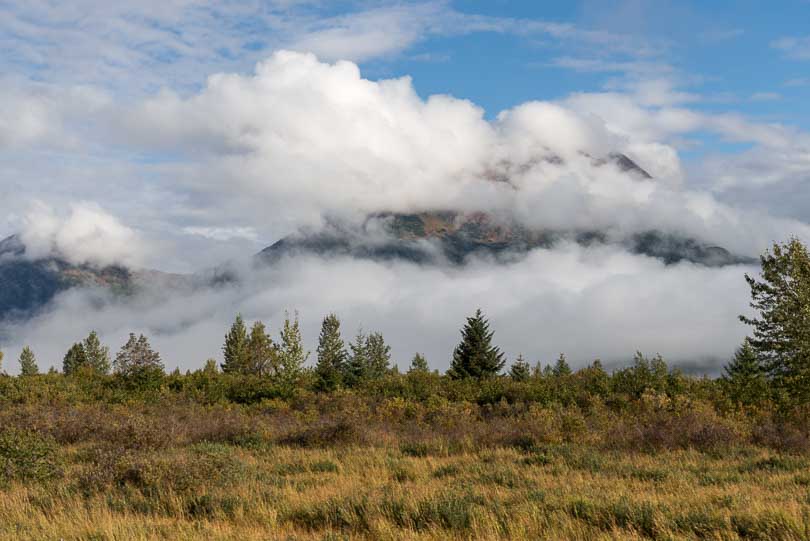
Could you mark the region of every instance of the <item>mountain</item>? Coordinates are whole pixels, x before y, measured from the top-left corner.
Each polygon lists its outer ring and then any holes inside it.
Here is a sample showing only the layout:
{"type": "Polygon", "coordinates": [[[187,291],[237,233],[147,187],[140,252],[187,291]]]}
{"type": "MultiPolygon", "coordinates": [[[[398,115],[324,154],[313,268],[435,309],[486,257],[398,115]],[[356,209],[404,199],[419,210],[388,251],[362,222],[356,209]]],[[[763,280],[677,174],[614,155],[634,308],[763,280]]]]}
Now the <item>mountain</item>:
{"type": "Polygon", "coordinates": [[[753,262],[751,258],[733,254],[721,247],[703,243],[695,239],[654,231],[639,233],[617,241],[610,239],[600,231],[571,231],[531,230],[515,222],[501,221],[484,212],[464,213],[442,211],[413,214],[380,214],[370,217],[360,228],[332,224],[318,232],[307,234],[300,233],[283,239],[264,249],[256,256],[262,263],[273,264],[285,256],[307,254],[326,256],[346,256],[377,260],[404,260],[422,264],[446,262],[460,266],[472,255],[484,256],[506,261],[520,256],[535,248],[550,248],[561,242],[567,241],[586,246],[601,244],[616,243],[633,253],[657,258],[668,264],[686,261],[708,266],[720,266],[753,262]]]}
{"type": "MultiPolygon", "coordinates": [[[[581,245],[616,243],[633,253],[657,258],[668,264],[686,261],[709,266],[718,266],[753,262],[751,258],[733,254],[723,248],[684,236],[652,230],[630,235],[626,238],[612,239],[605,232],[597,230],[568,231],[544,229],[532,230],[514,220],[499,218],[487,212],[460,213],[449,209],[411,214],[381,213],[369,216],[360,227],[332,222],[319,231],[298,233],[282,239],[257,254],[257,261],[271,265],[287,255],[306,254],[334,256],[338,255],[379,260],[404,260],[422,264],[447,262],[461,266],[471,255],[481,255],[502,260],[512,259],[536,248],[549,248],[563,241],[575,242],[581,245]]],[[[613,152],[602,158],[584,154],[596,168],[611,165],[639,182],[652,181],[653,177],[625,154],[613,152]]],[[[489,171],[484,176],[487,181],[511,184],[510,172],[523,170],[540,160],[552,163],[563,163],[562,157],[547,155],[522,165],[503,163],[498,171],[489,171]]]]}
{"type": "Polygon", "coordinates": [[[86,264],[74,264],[59,256],[31,259],[26,256],[26,248],[18,236],[14,235],[0,241],[0,320],[26,319],[36,314],[59,293],[74,288],[102,288],[118,296],[129,296],[148,287],[158,286],[181,287],[189,283],[185,276],[146,270],[132,270],[119,265],[97,266],[86,264]]]}

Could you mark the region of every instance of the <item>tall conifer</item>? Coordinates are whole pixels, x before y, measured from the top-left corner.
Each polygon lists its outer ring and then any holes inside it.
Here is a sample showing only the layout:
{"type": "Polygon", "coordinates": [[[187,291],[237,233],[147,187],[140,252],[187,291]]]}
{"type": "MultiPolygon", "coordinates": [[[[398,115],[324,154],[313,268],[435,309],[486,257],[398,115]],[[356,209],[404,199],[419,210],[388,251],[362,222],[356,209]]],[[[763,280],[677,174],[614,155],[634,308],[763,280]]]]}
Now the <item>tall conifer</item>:
{"type": "Polygon", "coordinates": [[[489,324],[479,308],[474,316],[467,318],[467,322],[462,331],[462,339],[460,344],[456,347],[448,374],[454,379],[473,378],[481,379],[497,375],[505,364],[504,355],[498,348],[492,345],[493,332],[489,330],[489,324]]]}
{"type": "Polygon", "coordinates": [[[315,368],[316,384],[319,390],[333,390],[342,383],[342,375],[347,358],[347,354],[344,343],[340,335],[340,322],[336,314],[329,314],[323,321],[317,351],[317,363],[315,368]]]}
{"type": "Polygon", "coordinates": [[[225,338],[223,349],[224,362],[222,364],[222,371],[226,373],[243,373],[246,369],[249,363],[248,340],[247,328],[240,313],[236,318],[225,338]]]}
{"type": "Polygon", "coordinates": [[[39,371],[34,353],[28,346],[25,346],[22,351],[19,359],[20,369],[20,376],[26,377],[38,374],[39,371]]]}

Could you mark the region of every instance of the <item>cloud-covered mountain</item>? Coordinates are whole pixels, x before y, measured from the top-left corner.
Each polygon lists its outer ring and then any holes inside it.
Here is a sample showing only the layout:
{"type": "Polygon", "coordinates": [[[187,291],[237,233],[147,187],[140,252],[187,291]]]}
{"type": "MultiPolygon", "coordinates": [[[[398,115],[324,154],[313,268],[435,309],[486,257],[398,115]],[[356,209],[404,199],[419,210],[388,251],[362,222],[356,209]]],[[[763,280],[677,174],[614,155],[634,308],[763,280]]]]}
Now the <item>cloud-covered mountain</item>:
{"type": "Polygon", "coordinates": [[[56,89],[30,99],[45,99],[42,118],[57,118],[53,134],[29,140],[11,157],[13,182],[0,185],[0,209],[26,249],[4,259],[11,310],[31,309],[32,319],[12,324],[0,339],[10,357],[29,342],[52,364],[71,343],[94,327],[113,348],[131,331],[148,333],[171,365],[194,368],[219,350],[222,333],[237,312],[275,327],[286,311],[299,310],[310,350],[314,347],[320,317],[334,310],[343,318],[346,334],[370,325],[384,333],[402,363],[418,348],[440,369],[446,366],[460,322],[480,305],[488,314],[506,353],[549,361],[564,350],[576,365],[600,356],[605,362],[627,360],[636,349],[661,353],[673,361],[718,363],[731,353],[745,332],[736,316],[747,309],[744,273],[757,270],[748,263],[772,242],[794,234],[810,239],[810,226],[799,219],[723,201],[684,156],[682,142],[695,131],[741,134],[780,144],[790,133],[707,111],[683,110],[685,96],[664,85],[645,86],[644,100],[628,91],[574,94],[557,100],[516,103],[499,113],[450,95],[421,96],[410,78],[368,79],[351,61],[324,62],[311,54],[277,50],[249,72],[217,72],[189,90],[171,88],[126,100],[76,91],[69,100],[56,89]],[[166,280],[140,270],[144,267],[198,274],[166,280]],[[81,167],[40,157],[59,151],[73,155],[81,167]],[[32,192],[45,201],[28,211],[32,192]]]}
{"type": "Polygon", "coordinates": [[[176,289],[187,288],[192,283],[190,277],[150,270],[135,270],[119,264],[101,265],[90,263],[76,263],[57,253],[36,257],[31,257],[26,246],[17,234],[0,240],[0,320],[25,320],[37,315],[51,303],[57,295],[72,289],[100,289],[119,297],[131,297],[148,288],[165,287],[176,289]]]}

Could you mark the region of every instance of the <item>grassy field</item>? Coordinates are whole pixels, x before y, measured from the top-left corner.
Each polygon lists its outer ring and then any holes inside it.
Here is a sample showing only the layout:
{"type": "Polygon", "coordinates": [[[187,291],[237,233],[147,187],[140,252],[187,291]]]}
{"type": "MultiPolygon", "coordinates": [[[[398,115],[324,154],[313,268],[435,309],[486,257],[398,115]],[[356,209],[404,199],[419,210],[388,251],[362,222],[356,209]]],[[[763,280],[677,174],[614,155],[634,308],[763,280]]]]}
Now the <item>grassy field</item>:
{"type": "Polygon", "coordinates": [[[46,540],[217,539],[221,540],[474,539],[709,539],[810,540],[810,415],[803,409],[782,413],[769,402],[746,409],[732,405],[717,382],[662,372],[660,386],[643,379],[629,387],[627,373],[610,376],[587,368],[572,375],[540,377],[521,383],[500,378],[478,382],[452,381],[434,374],[392,375],[361,388],[319,393],[304,388],[285,398],[268,398],[271,389],[263,380],[204,373],[162,376],[159,386],[140,390],[118,377],[76,378],[53,374],[23,378],[0,377],[0,540],[46,540]]]}
{"type": "Polygon", "coordinates": [[[96,445],[75,445],[60,449],[60,476],[43,483],[8,483],[0,492],[0,536],[4,539],[313,539],[810,539],[810,460],[748,446],[718,455],[687,450],[643,454],[603,451],[571,444],[524,448],[495,448],[456,453],[420,446],[305,449],[280,445],[197,443],[185,447],[155,450],[123,451],[96,445]]]}

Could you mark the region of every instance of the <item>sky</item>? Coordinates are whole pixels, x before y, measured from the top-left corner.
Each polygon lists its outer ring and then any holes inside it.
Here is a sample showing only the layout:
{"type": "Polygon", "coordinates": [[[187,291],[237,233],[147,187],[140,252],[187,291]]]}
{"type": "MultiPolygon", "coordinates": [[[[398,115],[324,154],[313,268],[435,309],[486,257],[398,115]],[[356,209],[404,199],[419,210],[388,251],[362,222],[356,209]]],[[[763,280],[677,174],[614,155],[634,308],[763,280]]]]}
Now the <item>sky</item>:
{"type": "MultiPolygon", "coordinates": [[[[0,1],[0,236],[21,233],[33,258],[56,250],[76,263],[116,264],[186,273],[241,259],[302,228],[316,228],[327,219],[357,220],[378,211],[409,212],[447,208],[501,212],[533,228],[597,228],[617,237],[650,229],[679,233],[752,257],[791,234],[810,239],[810,119],[810,33],[808,0],[784,0],[765,9],[757,2],[584,1],[580,2],[332,2],[284,0],[0,1]],[[638,183],[614,171],[594,168],[582,155],[600,156],[623,151],[653,175],[655,183],[638,183]],[[519,189],[505,190],[480,180],[486,172],[501,168],[519,189]],[[553,154],[565,158],[562,167],[537,160],[553,154]]],[[[714,372],[745,334],[735,315],[746,310],[744,268],[705,269],[686,264],[670,266],[614,248],[560,246],[503,267],[484,259],[456,269],[313,259],[289,261],[266,274],[248,276],[240,290],[217,291],[191,300],[162,295],[133,306],[97,302],[78,292],[62,297],[44,316],[15,330],[9,352],[29,341],[39,345],[45,365],[58,364],[59,352],[94,326],[113,344],[136,328],[152,335],[170,364],[192,369],[219,352],[218,336],[236,312],[277,323],[285,310],[299,310],[311,342],[324,313],[337,310],[350,337],[359,326],[384,329],[402,366],[414,351],[424,350],[437,368],[446,368],[460,322],[481,301],[509,355],[547,361],[563,350],[579,365],[598,357],[621,363],[639,349],[714,372]],[[439,298],[445,302],[440,310],[425,308],[439,298]],[[90,315],[76,322],[76,309],[90,315]]]]}

